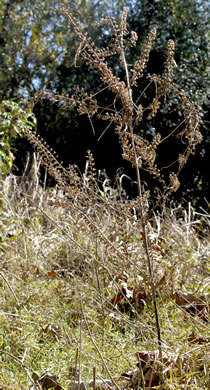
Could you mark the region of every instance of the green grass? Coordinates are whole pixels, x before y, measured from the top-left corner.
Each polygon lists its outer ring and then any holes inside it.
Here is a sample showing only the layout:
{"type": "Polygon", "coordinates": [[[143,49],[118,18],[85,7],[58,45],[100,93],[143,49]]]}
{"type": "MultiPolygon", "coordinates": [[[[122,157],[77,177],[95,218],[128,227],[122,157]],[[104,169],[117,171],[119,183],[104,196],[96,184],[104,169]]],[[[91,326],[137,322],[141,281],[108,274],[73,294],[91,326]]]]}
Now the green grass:
{"type": "MultiPolygon", "coordinates": [[[[136,352],[158,349],[154,314],[142,240],[137,228],[128,219],[126,235],[112,211],[98,213],[96,209],[88,211],[110,242],[127,256],[127,262],[95,235],[93,231],[69,209],[49,203],[45,198],[42,204],[30,203],[18,187],[12,194],[7,188],[5,182],[2,182],[0,201],[1,240],[0,245],[1,263],[0,286],[0,389],[29,389],[35,371],[40,375],[47,371],[59,375],[59,383],[66,389],[70,388],[72,381],[72,369],[77,365],[84,381],[88,383],[93,378],[93,368],[96,367],[96,378],[109,379],[110,375],[121,389],[127,383],[119,378],[122,373],[135,369],[137,362],[136,352]],[[149,298],[142,310],[135,309],[132,315],[124,313],[113,306],[111,302],[122,286],[119,277],[124,271],[128,274],[127,284],[144,290],[149,298]]],[[[195,232],[199,222],[186,224],[185,218],[178,220],[171,211],[171,216],[158,217],[158,225],[150,225],[149,232],[153,247],[153,264],[158,297],[158,305],[164,354],[171,356],[174,363],[164,378],[165,383],[160,389],[208,389],[209,384],[208,367],[208,343],[194,344],[189,340],[189,335],[194,333],[196,337],[208,341],[208,323],[197,316],[192,317],[177,307],[172,297],[174,291],[192,292],[198,295],[208,295],[208,238],[203,230],[203,236],[195,232]]],[[[204,223],[208,226],[210,216],[206,215],[204,223]]],[[[43,191],[42,197],[48,193],[43,191]]]]}

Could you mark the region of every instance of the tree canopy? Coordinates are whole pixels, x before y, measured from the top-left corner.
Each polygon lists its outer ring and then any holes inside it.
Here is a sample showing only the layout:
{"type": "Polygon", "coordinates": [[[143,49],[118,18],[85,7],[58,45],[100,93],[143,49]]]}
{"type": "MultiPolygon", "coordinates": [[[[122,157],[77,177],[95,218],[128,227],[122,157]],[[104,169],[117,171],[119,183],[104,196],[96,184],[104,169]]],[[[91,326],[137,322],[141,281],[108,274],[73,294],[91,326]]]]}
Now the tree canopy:
{"type": "MultiPolygon", "coordinates": [[[[175,75],[177,84],[185,89],[201,109],[201,131],[204,136],[204,142],[199,146],[199,151],[195,157],[191,157],[191,163],[184,171],[185,179],[182,195],[197,198],[208,195],[208,173],[206,169],[210,140],[207,117],[207,64],[208,58],[207,13],[207,2],[201,2],[197,0],[188,0],[184,2],[180,0],[128,0],[124,3],[120,0],[105,2],[90,0],[72,0],[71,5],[71,12],[78,17],[93,38],[100,46],[109,39],[107,27],[97,25],[98,18],[107,14],[117,16],[125,5],[128,10],[129,28],[137,33],[140,38],[135,51],[130,50],[128,54],[132,59],[139,54],[145,36],[152,27],[156,27],[158,31],[157,37],[152,50],[148,69],[150,73],[160,73],[165,59],[164,54],[168,39],[174,39],[176,44],[175,57],[177,65],[175,75]]],[[[68,26],[58,9],[60,2],[55,0],[33,2],[29,0],[16,1],[0,0],[0,99],[14,99],[18,101],[23,98],[30,99],[38,91],[46,88],[59,93],[71,93],[77,84],[90,92],[99,87],[99,82],[84,64],[78,59],[75,68],[75,55],[78,43],[74,33],[68,26]]],[[[95,155],[98,168],[105,168],[112,174],[119,167],[124,165],[121,155],[121,151],[110,128],[103,134],[104,129],[96,118],[94,126],[97,130],[95,136],[87,118],[78,115],[74,109],[69,110],[57,104],[51,105],[49,101],[43,101],[35,106],[38,132],[61,155],[61,159],[68,163],[75,163],[84,169],[84,160],[87,149],[91,149],[95,155]],[[108,160],[107,158],[107,146],[110,151],[108,160]]],[[[154,122],[147,123],[139,130],[151,134],[161,127],[173,125],[174,119],[173,114],[168,116],[163,110],[154,122]]],[[[110,95],[106,92],[103,96],[105,106],[109,104],[110,95]]],[[[69,4],[68,0],[63,0],[61,4],[68,8],[69,4]]],[[[17,156],[21,157],[21,145],[19,145],[17,156]]],[[[138,88],[141,92],[145,85],[141,84],[138,88]]],[[[163,158],[168,153],[163,151],[163,158]]],[[[147,88],[147,96],[151,91],[147,88]]]]}

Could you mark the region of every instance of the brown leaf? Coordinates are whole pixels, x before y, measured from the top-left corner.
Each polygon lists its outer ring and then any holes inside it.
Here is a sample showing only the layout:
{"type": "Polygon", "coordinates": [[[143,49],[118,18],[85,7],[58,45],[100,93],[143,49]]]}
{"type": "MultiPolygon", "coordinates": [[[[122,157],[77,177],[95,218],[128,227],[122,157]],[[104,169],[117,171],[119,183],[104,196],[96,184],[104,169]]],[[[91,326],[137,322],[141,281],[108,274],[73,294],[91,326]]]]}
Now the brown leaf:
{"type": "Polygon", "coordinates": [[[153,246],[152,245],[152,249],[156,251],[156,252],[160,252],[162,256],[165,256],[165,252],[161,249],[163,248],[161,248],[157,245],[153,246]]]}
{"type": "Polygon", "coordinates": [[[193,332],[189,335],[188,340],[188,341],[194,344],[198,344],[199,345],[204,343],[208,343],[208,340],[207,340],[203,338],[198,338],[196,337],[194,332],[193,332]]]}
{"type": "Polygon", "coordinates": [[[55,278],[57,274],[55,270],[53,268],[52,270],[48,272],[48,276],[51,278],[55,278]]]}
{"type": "Polygon", "coordinates": [[[154,386],[159,386],[161,378],[160,373],[160,365],[166,367],[165,372],[168,371],[171,364],[171,356],[163,356],[161,362],[159,360],[159,351],[141,351],[136,353],[138,359],[137,368],[121,375],[121,377],[130,381],[131,387],[135,387],[141,384],[141,373],[139,367],[141,364],[141,370],[144,377],[145,386],[150,388],[154,386]]]}
{"type": "Polygon", "coordinates": [[[45,389],[46,390],[50,388],[53,388],[55,390],[62,390],[62,388],[58,382],[58,376],[48,372],[43,374],[42,374],[37,381],[41,386],[43,390],[45,389]]]}
{"type": "Polygon", "coordinates": [[[205,315],[209,310],[209,306],[206,302],[206,299],[204,295],[196,296],[198,295],[190,294],[184,294],[180,292],[176,292],[173,297],[175,298],[176,304],[187,312],[194,316],[197,315],[203,320],[207,322],[208,322],[208,320],[205,315]]]}

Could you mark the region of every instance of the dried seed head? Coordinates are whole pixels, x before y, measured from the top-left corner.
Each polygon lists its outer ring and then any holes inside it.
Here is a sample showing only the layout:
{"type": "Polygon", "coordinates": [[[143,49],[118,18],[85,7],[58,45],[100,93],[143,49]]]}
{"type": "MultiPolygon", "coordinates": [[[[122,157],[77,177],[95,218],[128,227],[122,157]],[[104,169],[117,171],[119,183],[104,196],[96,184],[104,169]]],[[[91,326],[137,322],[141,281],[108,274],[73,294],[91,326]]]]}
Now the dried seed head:
{"type": "Polygon", "coordinates": [[[131,31],[131,35],[130,40],[127,46],[128,47],[135,47],[136,45],[136,44],[138,37],[137,33],[135,31],[131,31]]]}
{"type": "Polygon", "coordinates": [[[167,51],[167,57],[165,65],[165,69],[164,76],[170,84],[172,82],[173,78],[173,69],[176,63],[175,62],[174,57],[175,43],[173,40],[169,40],[168,42],[167,51]]]}
{"type": "Polygon", "coordinates": [[[130,82],[131,86],[136,85],[136,81],[141,77],[142,77],[143,73],[144,70],[149,58],[149,54],[151,49],[152,43],[156,35],[156,30],[154,27],[149,33],[145,41],[144,42],[140,55],[139,59],[135,62],[132,71],[131,69],[132,74],[130,82]]]}
{"type": "Polygon", "coordinates": [[[169,174],[169,178],[170,186],[171,191],[176,192],[180,186],[180,183],[177,176],[174,172],[172,172],[169,174]]]}
{"type": "Polygon", "coordinates": [[[136,118],[136,123],[137,123],[141,122],[143,115],[143,108],[141,104],[137,107],[136,118]]]}

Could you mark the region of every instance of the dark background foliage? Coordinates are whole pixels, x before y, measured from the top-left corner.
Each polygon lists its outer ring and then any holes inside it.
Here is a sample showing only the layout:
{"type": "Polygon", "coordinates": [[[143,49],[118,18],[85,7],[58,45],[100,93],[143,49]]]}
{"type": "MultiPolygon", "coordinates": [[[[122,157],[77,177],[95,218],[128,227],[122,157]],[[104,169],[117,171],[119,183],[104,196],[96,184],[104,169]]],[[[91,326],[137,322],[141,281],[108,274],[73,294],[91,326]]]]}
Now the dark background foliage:
{"type": "MultiPolygon", "coordinates": [[[[208,36],[208,13],[207,2],[196,0],[143,0],[117,1],[107,2],[90,0],[70,1],[63,0],[62,4],[78,17],[99,45],[104,45],[109,38],[105,26],[96,26],[95,22],[102,16],[109,14],[118,17],[124,5],[128,8],[128,28],[137,32],[139,39],[136,49],[128,52],[128,62],[133,62],[140,51],[142,42],[150,29],[155,26],[159,30],[151,52],[148,68],[149,73],[161,73],[165,57],[164,52],[169,38],[176,41],[175,59],[177,64],[175,75],[175,82],[183,88],[201,109],[201,131],[205,140],[197,147],[196,156],[191,156],[188,164],[181,173],[181,189],[175,194],[178,199],[184,198],[200,205],[207,206],[204,197],[208,199],[209,185],[209,173],[207,167],[209,163],[210,139],[209,130],[207,86],[208,36]]],[[[103,87],[97,75],[89,71],[86,65],[78,61],[76,69],[73,64],[78,42],[63,16],[58,12],[59,1],[51,0],[47,2],[40,0],[33,2],[29,0],[15,1],[0,1],[0,99],[14,99],[18,102],[22,98],[30,99],[39,90],[45,88],[61,94],[72,94],[76,85],[83,87],[90,93],[103,87]]],[[[118,167],[124,167],[124,172],[133,179],[136,172],[121,158],[121,150],[112,126],[103,134],[107,124],[93,117],[95,135],[88,119],[83,115],[79,115],[75,109],[43,100],[33,108],[37,118],[37,131],[58,154],[64,164],[76,164],[83,172],[85,165],[85,159],[88,148],[93,152],[97,169],[106,169],[112,179],[118,167]]],[[[164,133],[165,129],[173,128],[179,116],[179,112],[173,112],[173,103],[167,103],[153,121],[144,121],[138,131],[149,139],[157,132],[164,133]]],[[[15,145],[16,151],[15,167],[20,175],[26,157],[26,151],[31,149],[26,141],[19,138],[15,145]]],[[[158,158],[161,166],[165,166],[177,153],[177,146],[176,142],[160,150],[158,158]]],[[[104,92],[100,97],[102,106],[107,106],[114,98],[109,92],[104,92]]],[[[145,76],[139,84],[134,98],[138,98],[147,81],[145,76]]],[[[134,186],[129,179],[124,181],[130,194],[134,196],[134,186]]],[[[143,98],[147,103],[151,98],[152,90],[148,89],[143,98]]],[[[114,58],[112,65],[116,72],[119,72],[114,58]]],[[[150,184],[150,178],[142,176],[150,184]]]]}

